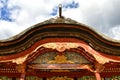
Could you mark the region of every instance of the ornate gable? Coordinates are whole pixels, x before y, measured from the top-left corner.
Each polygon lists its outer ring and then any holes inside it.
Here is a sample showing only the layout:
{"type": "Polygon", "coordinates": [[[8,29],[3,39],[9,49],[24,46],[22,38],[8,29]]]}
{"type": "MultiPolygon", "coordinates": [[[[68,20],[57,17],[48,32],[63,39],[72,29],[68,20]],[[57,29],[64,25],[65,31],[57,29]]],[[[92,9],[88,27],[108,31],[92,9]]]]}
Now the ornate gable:
{"type": "MultiPolygon", "coordinates": [[[[55,71],[57,71],[53,69],[58,69],[63,72],[67,70],[69,72],[67,76],[71,76],[72,73],[77,74],[72,76],[73,77],[80,77],[80,75],[83,75],[83,72],[88,72],[90,76],[91,75],[95,74],[99,79],[100,75],[97,73],[101,73],[102,75],[106,73],[106,71],[113,73],[114,73],[112,69],[117,67],[118,68],[118,72],[116,73],[120,73],[119,69],[120,67],[118,63],[120,63],[120,43],[119,41],[111,40],[92,29],[85,25],[77,22],[68,18],[60,17],[56,17],[58,18],[53,18],[41,23],[35,25],[31,27],[17,35],[9,39],[0,41],[0,75],[5,74],[8,76],[13,76],[10,74],[18,74],[14,77],[19,77],[22,73],[21,77],[25,77],[25,75],[34,75],[40,77],[46,77],[48,73],[49,71],[44,71],[44,69],[52,69],[55,71]],[[66,69],[77,69],[72,71],[71,71],[66,69]],[[107,70],[104,68],[108,68],[107,70]]],[[[49,75],[53,76],[53,75],[57,74],[56,75],[61,75],[65,76],[67,74],[65,73],[54,73],[49,75]]],[[[85,74],[85,75],[89,75],[88,74],[85,74]]]]}

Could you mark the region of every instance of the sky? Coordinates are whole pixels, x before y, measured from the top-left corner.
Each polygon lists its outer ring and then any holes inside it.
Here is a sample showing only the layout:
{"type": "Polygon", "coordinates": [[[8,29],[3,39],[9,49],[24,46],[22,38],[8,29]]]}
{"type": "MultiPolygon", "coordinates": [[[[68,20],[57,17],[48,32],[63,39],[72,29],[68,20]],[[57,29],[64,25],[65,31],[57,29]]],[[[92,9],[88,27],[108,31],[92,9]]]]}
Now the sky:
{"type": "Polygon", "coordinates": [[[58,15],[58,5],[61,4],[62,4],[62,15],[67,18],[70,18],[84,24],[88,25],[97,31],[113,39],[120,40],[120,0],[0,0],[0,40],[8,39],[9,38],[17,34],[30,27],[31,26],[44,21],[48,19],[57,17],[58,15]]]}

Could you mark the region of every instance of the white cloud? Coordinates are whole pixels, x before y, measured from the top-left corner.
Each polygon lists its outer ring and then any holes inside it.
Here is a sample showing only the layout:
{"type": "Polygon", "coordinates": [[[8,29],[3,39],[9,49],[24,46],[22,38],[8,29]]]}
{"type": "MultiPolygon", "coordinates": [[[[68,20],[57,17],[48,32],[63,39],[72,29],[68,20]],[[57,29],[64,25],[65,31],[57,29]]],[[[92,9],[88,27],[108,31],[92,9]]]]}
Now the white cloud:
{"type": "MultiPolygon", "coordinates": [[[[74,0],[74,1],[79,3],[79,7],[74,9],[63,9],[63,16],[77,20],[77,21],[91,26],[100,32],[101,32],[113,38],[118,39],[120,40],[120,37],[118,36],[120,31],[120,27],[116,26],[119,25],[120,25],[120,15],[119,17],[120,11],[118,11],[118,8],[120,4],[120,0],[84,0],[74,0]],[[116,30],[118,31],[115,31],[116,30]]],[[[61,2],[63,5],[67,4],[72,3],[73,0],[56,0],[58,1],[52,0],[9,0],[8,4],[9,8],[10,8],[14,6],[18,6],[19,8],[20,9],[13,10],[12,15],[9,17],[16,20],[13,22],[1,21],[0,24],[0,35],[1,35],[0,39],[4,39],[19,33],[20,32],[25,29],[37,23],[41,22],[50,18],[54,16],[50,15],[55,7],[57,7],[61,2]],[[9,35],[5,33],[10,33],[9,35]]],[[[1,3],[0,6],[2,6],[1,3]]]]}
{"type": "Polygon", "coordinates": [[[0,21],[0,39],[5,39],[12,36],[17,34],[21,31],[24,30],[20,28],[22,27],[20,27],[16,24],[14,22],[0,21]]]}
{"type": "Polygon", "coordinates": [[[0,4],[0,9],[4,6],[1,2],[0,4]]]}
{"type": "Polygon", "coordinates": [[[110,33],[113,38],[117,40],[120,40],[120,25],[119,25],[117,26],[116,26],[112,28],[111,27],[110,33]]]}
{"type": "MultiPolygon", "coordinates": [[[[19,7],[19,8],[12,11],[10,17],[11,18],[15,21],[14,22],[10,22],[2,20],[0,20],[0,39],[6,39],[14,35],[19,33],[23,30],[39,22],[41,22],[50,18],[51,17],[53,17],[49,14],[51,13],[53,8],[57,6],[58,6],[59,2],[60,3],[66,2],[67,4],[67,1],[61,0],[57,1],[43,0],[13,0],[15,1],[11,0],[8,0],[8,8],[19,7]]],[[[3,5],[2,3],[1,5],[3,5]]]]}
{"type": "Polygon", "coordinates": [[[120,25],[120,14],[119,16],[120,12],[119,10],[120,4],[120,0],[78,0],[80,6],[76,11],[75,9],[69,13],[69,11],[68,9],[66,16],[67,14],[74,19],[78,21],[86,24],[89,25],[94,28],[98,31],[105,34],[106,35],[110,37],[115,39],[120,40],[120,36],[119,38],[120,32],[120,27],[116,25],[120,25]],[[70,14],[71,12],[71,16],[70,14]]]}

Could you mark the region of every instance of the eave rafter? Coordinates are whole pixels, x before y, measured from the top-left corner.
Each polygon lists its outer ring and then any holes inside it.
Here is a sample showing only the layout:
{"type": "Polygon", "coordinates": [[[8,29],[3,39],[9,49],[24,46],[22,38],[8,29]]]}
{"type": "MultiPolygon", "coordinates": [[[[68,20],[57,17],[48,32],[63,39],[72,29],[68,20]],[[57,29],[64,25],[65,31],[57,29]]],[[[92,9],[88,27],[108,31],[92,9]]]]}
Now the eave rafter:
{"type": "Polygon", "coordinates": [[[120,62],[120,57],[107,55],[108,54],[104,54],[100,52],[95,51],[93,48],[92,48],[86,43],[82,41],[76,39],[70,38],[72,39],[68,38],[55,38],[57,39],[53,38],[49,39],[51,38],[48,39],[45,39],[38,42],[33,45],[32,46],[32,47],[26,50],[21,53],[15,55],[5,56],[0,57],[2,59],[0,60],[6,61],[10,61],[14,62],[18,64],[21,64],[18,62],[22,62],[21,63],[27,60],[25,59],[28,59],[28,56],[32,54],[35,55],[35,53],[40,51],[42,48],[42,47],[45,48],[54,50],[58,51],[58,52],[67,50],[71,50],[75,51],[76,48],[76,51],[80,51],[81,48],[82,52],[83,52],[85,53],[81,55],[87,54],[86,55],[86,58],[93,60],[94,59],[98,62],[102,64],[109,63],[110,61],[113,62],[120,62]],[[92,57],[89,56],[92,55],[92,57]],[[61,44],[61,48],[60,46],[61,44]]]}
{"type": "Polygon", "coordinates": [[[29,48],[35,43],[41,40],[51,38],[73,38],[77,39],[82,40],[88,44],[94,49],[103,53],[106,54],[118,56],[120,55],[120,42],[115,40],[109,39],[103,35],[102,35],[89,27],[89,26],[82,24],[68,18],[67,19],[63,18],[57,18],[55,19],[51,19],[41,23],[35,25],[26,30],[19,34],[9,39],[5,40],[1,40],[0,43],[0,56],[9,55],[19,53],[29,48]]]}

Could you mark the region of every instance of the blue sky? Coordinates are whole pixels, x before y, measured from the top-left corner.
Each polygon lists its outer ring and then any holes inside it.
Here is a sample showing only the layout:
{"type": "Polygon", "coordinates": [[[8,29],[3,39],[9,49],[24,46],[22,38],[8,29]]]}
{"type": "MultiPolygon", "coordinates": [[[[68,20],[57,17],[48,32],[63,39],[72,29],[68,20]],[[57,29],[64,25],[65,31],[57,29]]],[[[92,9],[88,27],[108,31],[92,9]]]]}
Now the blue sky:
{"type": "MultiPolygon", "coordinates": [[[[72,3],[64,4],[62,5],[62,9],[65,10],[70,9],[74,9],[79,7],[79,3],[78,3],[74,1],[70,2],[72,3]]],[[[58,7],[60,6],[57,6],[53,8],[51,14],[52,16],[56,16],[58,13],[58,7]]]]}
{"type": "Polygon", "coordinates": [[[15,20],[9,16],[11,16],[13,11],[15,10],[19,10],[19,6],[14,6],[10,7],[9,8],[8,3],[9,5],[8,0],[0,0],[0,3],[2,4],[2,8],[1,6],[0,10],[1,13],[0,20],[10,21],[8,22],[11,22],[15,20]]]}
{"type": "Polygon", "coordinates": [[[120,0],[56,0],[58,1],[52,0],[0,0],[0,40],[9,38],[19,33],[29,27],[37,23],[42,22],[46,20],[52,18],[56,18],[54,17],[58,16],[58,5],[61,4],[62,4],[63,8],[62,11],[63,9],[62,15],[66,17],[66,18],[70,18],[79,22],[90,26],[96,30],[114,39],[120,40],[120,18],[120,13],[119,9],[120,5],[120,0]]]}

